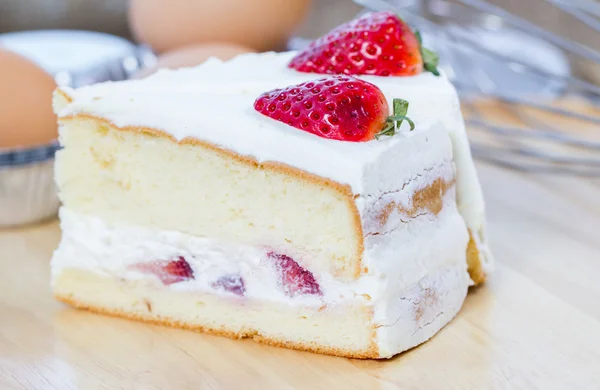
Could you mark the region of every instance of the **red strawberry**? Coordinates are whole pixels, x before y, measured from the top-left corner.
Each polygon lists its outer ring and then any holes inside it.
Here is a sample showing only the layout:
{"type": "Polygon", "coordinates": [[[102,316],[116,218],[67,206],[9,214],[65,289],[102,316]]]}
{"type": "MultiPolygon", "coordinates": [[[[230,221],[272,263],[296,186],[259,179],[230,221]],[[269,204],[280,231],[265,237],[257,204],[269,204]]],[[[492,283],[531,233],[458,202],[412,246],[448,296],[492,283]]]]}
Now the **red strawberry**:
{"type": "Polygon", "coordinates": [[[131,268],[143,273],[148,273],[156,275],[161,280],[163,284],[168,285],[180,282],[194,278],[194,273],[188,262],[183,257],[179,256],[174,260],[160,260],[147,263],[140,263],[132,265],[131,268]]]}
{"type": "Polygon", "coordinates": [[[423,68],[439,76],[437,69],[438,56],[433,52],[422,47],[419,33],[413,33],[409,26],[396,15],[390,12],[373,12],[339,26],[324,36],[311,43],[308,47],[293,58],[289,64],[290,67],[302,72],[333,74],[393,76],[411,76],[422,72],[423,68]]]}
{"type": "MultiPolygon", "coordinates": [[[[260,113],[274,119],[288,124],[299,129],[330,139],[359,142],[372,140],[378,134],[393,135],[393,132],[381,133],[390,127],[395,128],[394,121],[399,125],[402,120],[406,119],[414,126],[410,120],[404,116],[407,112],[394,112],[394,116],[388,117],[389,109],[387,101],[381,90],[376,86],[368,82],[350,76],[338,75],[275,90],[263,94],[256,99],[253,107],[260,113]]],[[[407,107],[408,103],[404,101],[407,107]]]]}
{"type": "Polygon", "coordinates": [[[243,279],[238,275],[227,275],[220,277],[216,282],[212,283],[212,287],[216,289],[221,289],[232,293],[241,296],[245,295],[245,287],[243,279]]]}
{"type": "Polygon", "coordinates": [[[293,297],[297,295],[322,295],[320,287],[316,281],[313,274],[300,266],[297,262],[287,255],[271,252],[267,254],[270,259],[274,261],[276,269],[279,275],[280,281],[286,295],[293,297]]]}

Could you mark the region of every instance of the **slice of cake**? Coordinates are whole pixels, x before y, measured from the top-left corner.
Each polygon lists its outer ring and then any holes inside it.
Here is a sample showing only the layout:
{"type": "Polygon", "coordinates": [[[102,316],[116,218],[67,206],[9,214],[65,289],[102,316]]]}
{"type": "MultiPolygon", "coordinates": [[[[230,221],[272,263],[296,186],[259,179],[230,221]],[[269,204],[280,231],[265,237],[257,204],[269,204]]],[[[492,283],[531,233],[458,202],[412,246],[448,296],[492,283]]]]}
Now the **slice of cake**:
{"type": "Polygon", "coordinates": [[[483,200],[471,157],[455,90],[444,76],[436,76],[435,60],[405,25],[392,14],[376,13],[342,26],[301,53],[245,54],[227,62],[212,59],[195,68],[161,72],[147,79],[56,91],[54,105],[59,118],[61,144],[56,163],[56,177],[63,205],[60,213],[63,236],[51,262],[54,295],[72,306],[114,315],[240,338],[249,337],[269,344],[348,357],[385,359],[428,340],[458,313],[470,285],[482,282],[491,260],[486,247],[483,200]],[[336,68],[345,52],[356,48],[370,58],[354,61],[355,68],[336,68]],[[398,50],[391,64],[380,58],[391,50],[398,50]],[[384,45],[376,34],[387,30],[384,45]]]}

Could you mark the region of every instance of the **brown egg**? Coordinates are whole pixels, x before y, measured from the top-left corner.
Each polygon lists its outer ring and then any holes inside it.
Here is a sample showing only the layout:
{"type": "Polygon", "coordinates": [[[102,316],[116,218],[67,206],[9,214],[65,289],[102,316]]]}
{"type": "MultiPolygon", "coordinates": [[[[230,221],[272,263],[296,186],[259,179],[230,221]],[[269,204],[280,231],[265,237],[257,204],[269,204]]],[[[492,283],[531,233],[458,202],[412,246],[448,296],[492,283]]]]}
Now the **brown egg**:
{"type": "Polygon", "coordinates": [[[137,74],[135,78],[140,78],[145,77],[163,68],[174,69],[193,66],[200,64],[210,57],[216,57],[223,60],[227,60],[244,53],[254,52],[254,50],[237,44],[219,43],[206,44],[190,46],[166,52],[158,57],[157,63],[150,68],[144,69],[137,74]]]}
{"type": "Polygon", "coordinates": [[[53,77],[31,61],[15,53],[0,49],[0,147],[31,146],[38,146],[49,142],[57,137],[57,128],[56,119],[52,109],[52,92],[57,87],[53,77]]]}
{"type": "Polygon", "coordinates": [[[129,12],[130,26],[137,40],[149,44],[157,53],[188,45],[209,42],[231,42],[251,47],[259,51],[283,49],[290,36],[306,15],[310,6],[311,0],[210,0],[131,0],[129,12]]]}

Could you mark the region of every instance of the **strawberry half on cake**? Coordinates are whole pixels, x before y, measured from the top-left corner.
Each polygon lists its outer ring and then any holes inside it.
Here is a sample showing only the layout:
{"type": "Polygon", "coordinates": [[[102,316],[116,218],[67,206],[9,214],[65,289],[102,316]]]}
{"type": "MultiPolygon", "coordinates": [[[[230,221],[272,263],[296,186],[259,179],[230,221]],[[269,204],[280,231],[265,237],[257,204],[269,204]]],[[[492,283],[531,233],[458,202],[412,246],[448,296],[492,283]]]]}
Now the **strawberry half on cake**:
{"type": "Polygon", "coordinates": [[[225,62],[213,58],[194,68],[162,71],[146,79],[55,91],[54,106],[59,119],[61,148],[56,159],[56,178],[63,204],[60,214],[63,235],[51,262],[53,290],[56,298],[73,306],[107,314],[240,338],[247,337],[273,345],[354,358],[388,358],[428,340],[459,312],[470,285],[482,283],[491,264],[485,238],[484,205],[454,87],[436,69],[437,58],[397,16],[389,13],[373,13],[339,27],[302,52],[245,54],[225,62]]]}

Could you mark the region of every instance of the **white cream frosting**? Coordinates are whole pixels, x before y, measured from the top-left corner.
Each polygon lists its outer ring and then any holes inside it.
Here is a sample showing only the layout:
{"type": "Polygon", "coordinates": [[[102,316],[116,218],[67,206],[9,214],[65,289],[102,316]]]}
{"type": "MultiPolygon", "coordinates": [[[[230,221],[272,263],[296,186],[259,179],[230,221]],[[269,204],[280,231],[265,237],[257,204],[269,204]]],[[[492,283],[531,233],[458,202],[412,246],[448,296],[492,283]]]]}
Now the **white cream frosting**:
{"type": "Polygon", "coordinates": [[[468,290],[469,277],[464,264],[457,263],[433,271],[409,289],[387,301],[385,305],[381,305],[374,311],[375,321],[381,324],[377,331],[377,343],[382,357],[390,357],[400,352],[416,346],[429,339],[456,316],[462,306],[468,290]]]}
{"type": "Polygon", "coordinates": [[[484,206],[482,194],[471,156],[456,92],[445,77],[436,77],[429,73],[411,77],[390,77],[360,76],[381,88],[389,103],[395,98],[403,98],[410,102],[408,114],[416,124],[415,131],[409,132],[404,124],[401,133],[393,137],[364,143],[353,143],[325,139],[299,130],[261,115],[253,110],[253,101],[263,92],[319,78],[324,75],[301,73],[287,68],[287,64],[294,53],[274,53],[246,54],[225,62],[213,58],[196,67],[174,71],[164,70],[144,80],[100,84],[75,90],[64,89],[73,101],[58,112],[59,116],[87,113],[108,119],[118,126],[145,126],[165,131],[179,140],[190,137],[207,141],[240,154],[254,157],[257,161],[274,161],[281,162],[350,186],[360,199],[397,189],[431,160],[439,159],[438,149],[429,146],[451,142],[456,174],[459,209],[467,225],[474,235],[487,267],[491,260],[484,238],[484,206]],[[402,149],[422,145],[418,152],[411,149],[410,159],[402,159],[402,149]]]}

